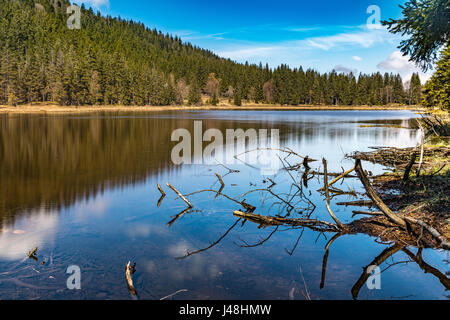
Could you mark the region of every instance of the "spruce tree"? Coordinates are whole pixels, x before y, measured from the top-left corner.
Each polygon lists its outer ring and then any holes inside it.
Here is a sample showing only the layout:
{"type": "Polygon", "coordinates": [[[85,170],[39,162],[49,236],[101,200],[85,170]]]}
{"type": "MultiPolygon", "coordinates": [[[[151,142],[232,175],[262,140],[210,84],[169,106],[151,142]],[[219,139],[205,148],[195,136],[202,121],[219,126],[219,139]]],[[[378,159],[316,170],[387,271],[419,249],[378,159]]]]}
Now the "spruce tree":
{"type": "Polygon", "coordinates": [[[201,96],[199,88],[196,81],[195,80],[191,86],[188,97],[188,104],[191,105],[197,105],[201,103],[201,96]]]}
{"type": "Polygon", "coordinates": [[[236,106],[241,106],[242,104],[241,89],[238,89],[234,94],[233,100],[233,104],[236,106]]]}
{"type": "Polygon", "coordinates": [[[430,107],[435,106],[444,108],[450,111],[450,47],[448,47],[441,53],[441,59],[437,63],[436,71],[428,82],[426,83],[424,91],[423,104],[430,107]]]}

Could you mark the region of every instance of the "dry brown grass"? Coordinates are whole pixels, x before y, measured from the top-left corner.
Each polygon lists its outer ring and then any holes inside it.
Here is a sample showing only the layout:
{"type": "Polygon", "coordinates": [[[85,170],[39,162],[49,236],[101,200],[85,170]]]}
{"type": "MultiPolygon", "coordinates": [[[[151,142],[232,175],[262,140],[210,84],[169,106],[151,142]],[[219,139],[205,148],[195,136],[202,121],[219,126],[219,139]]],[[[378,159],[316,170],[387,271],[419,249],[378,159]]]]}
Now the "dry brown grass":
{"type": "Polygon", "coordinates": [[[84,113],[107,112],[143,112],[162,111],[185,110],[420,110],[420,107],[400,106],[313,106],[283,106],[255,104],[246,104],[240,107],[222,103],[217,106],[204,105],[202,106],[119,106],[61,106],[49,104],[21,105],[16,107],[10,106],[0,106],[0,114],[45,114],[84,113]]]}

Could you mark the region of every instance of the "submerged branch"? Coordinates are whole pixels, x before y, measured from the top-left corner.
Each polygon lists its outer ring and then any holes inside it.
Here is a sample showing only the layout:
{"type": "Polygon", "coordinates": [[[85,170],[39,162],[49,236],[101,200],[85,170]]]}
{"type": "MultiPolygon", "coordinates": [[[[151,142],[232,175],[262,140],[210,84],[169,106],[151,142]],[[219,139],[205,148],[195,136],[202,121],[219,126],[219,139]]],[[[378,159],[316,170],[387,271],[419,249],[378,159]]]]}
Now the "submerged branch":
{"type": "Polygon", "coordinates": [[[234,229],[241,219],[238,219],[220,238],[207,247],[193,252],[188,252],[185,256],[176,258],[176,260],[180,260],[185,259],[191,256],[208,250],[219,244],[230,232],[234,229]]]}
{"type": "Polygon", "coordinates": [[[262,226],[280,226],[284,225],[295,226],[300,226],[307,227],[311,229],[323,232],[332,232],[341,231],[337,225],[327,222],[318,220],[310,219],[305,219],[301,218],[295,219],[266,216],[264,216],[252,213],[247,213],[239,211],[234,211],[234,216],[241,218],[260,224],[262,226]]]}
{"type": "Polygon", "coordinates": [[[327,162],[325,158],[323,158],[324,174],[324,187],[326,198],[326,206],[329,213],[333,220],[334,220],[341,230],[345,228],[344,227],[332,210],[330,204],[329,188],[328,183],[327,166],[327,162]]]}
{"type": "Polygon", "coordinates": [[[366,190],[367,194],[381,211],[382,211],[387,218],[404,229],[406,229],[407,225],[405,221],[400,217],[391,211],[387,205],[382,201],[375,191],[371,185],[369,180],[363,169],[361,164],[361,160],[357,159],[356,162],[356,170],[361,181],[363,185],[366,190]]]}
{"type": "Polygon", "coordinates": [[[190,208],[193,208],[193,206],[179,191],[168,182],[167,185],[167,186],[175,192],[190,208]]]}

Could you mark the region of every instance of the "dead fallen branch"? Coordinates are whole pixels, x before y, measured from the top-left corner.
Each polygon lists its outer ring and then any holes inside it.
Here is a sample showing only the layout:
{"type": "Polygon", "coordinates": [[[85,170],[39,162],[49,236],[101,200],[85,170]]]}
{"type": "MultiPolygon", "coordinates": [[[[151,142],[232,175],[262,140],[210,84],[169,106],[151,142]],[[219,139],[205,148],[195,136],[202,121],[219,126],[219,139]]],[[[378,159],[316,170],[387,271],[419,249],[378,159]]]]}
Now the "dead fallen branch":
{"type": "Polygon", "coordinates": [[[410,217],[402,216],[398,215],[391,211],[387,205],[380,199],[371,185],[361,165],[361,160],[357,159],[356,162],[356,170],[365,188],[368,195],[373,201],[381,211],[388,219],[396,224],[400,227],[405,230],[409,230],[406,221],[414,224],[418,225],[429,232],[435,239],[439,241],[440,245],[445,249],[450,250],[450,244],[447,239],[443,236],[434,228],[421,220],[415,219],[410,217]]]}
{"type": "Polygon", "coordinates": [[[176,260],[180,260],[185,259],[191,256],[208,250],[214,247],[220,243],[230,232],[234,229],[241,219],[238,219],[220,238],[207,247],[193,252],[189,252],[189,250],[186,255],[182,257],[177,257],[176,260]]]}
{"type": "Polygon", "coordinates": [[[135,266],[136,268],[136,264],[135,262],[132,266],[131,263],[130,261],[129,261],[125,268],[125,276],[127,284],[127,287],[131,294],[135,296],[137,296],[137,292],[134,286],[132,276],[135,272],[136,271],[135,266]]]}
{"type": "Polygon", "coordinates": [[[375,205],[373,201],[369,200],[359,200],[357,201],[339,202],[338,201],[337,205],[344,206],[350,206],[367,207],[371,207],[375,205]]]}
{"type": "Polygon", "coordinates": [[[193,206],[179,191],[168,182],[167,185],[167,186],[175,192],[190,208],[193,208],[193,206]]]}
{"type": "Polygon", "coordinates": [[[364,171],[361,164],[361,160],[357,159],[355,167],[357,173],[368,195],[376,205],[384,214],[387,218],[404,229],[406,229],[407,225],[405,221],[400,217],[391,211],[387,206],[379,197],[371,185],[369,180],[364,171]]]}
{"type": "Polygon", "coordinates": [[[405,217],[403,218],[409,222],[414,223],[422,227],[430,233],[435,239],[439,241],[441,246],[445,249],[450,250],[450,244],[445,237],[440,234],[436,229],[427,224],[421,220],[414,219],[409,217],[405,217]]]}
{"type": "Polygon", "coordinates": [[[412,153],[411,159],[409,163],[405,169],[404,175],[403,178],[403,183],[405,184],[409,179],[410,173],[412,168],[416,161],[417,155],[417,153],[415,152],[412,153]]]}
{"type": "Polygon", "coordinates": [[[37,247],[32,250],[28,252],[28,257],[31,258],[33,256],[35,256],[36,251],[37,253],[38,247],[37,247]]]}
{"type": "Polygon", "coordinates": [[[200,190],[189,194],[186,196],[189,196],[201,193],[208,192],[215,193],[218,197],[219,195],[224,197],[231,201],[232,201],[240,205],[244,208],[250,212],[254,212],[256,209],[257,208],[245,202],[245,200],[241,201],[235,199],[225,194],[215,190],[210,189],[206,189],[204,190],[200,190]]]}
{"type": "MultiPolygon", "coordinates": [[[[355,171],[355,167],[353,167],[353,168],[345,172],[333,180],[328,184],[329,187],[333,185],[339,181],[347,176],[354,171],[355,171]]],[[[324,191],[324,188],[323,188],[318,191],[324,191]]]]}
{"type": "Polygon", "coordinates": [[[160,184],[158,183],[157,187],[161,194],[161,196],[159,200],[158,199],[157,207],[159,208],[162,202],[166,196],[166,195],[162,188],[160,184]]]}
{"type": "Polygon", "coordinates": [[[225,185],[221,176],[217,173],[215,173],[216,176],[221,184],[221,188],[219,192],[221,192],[225,186],[225,185]]]}
{"type": "Polygon", "coordinates": [[[357,215],[362,215],[379,216],[383,216],[385,215],[381,212],[364,211],[353,211],[353,216],[351,217],[353,217],[357,215]]]}
{"type": "Polygon", "coordinates": [[[163,197],[167,196],[166,195],[162,188],[160,184],[158,182],[157,187],[163,197]]]}
{"type": "Polygon", "coordinates": [[[327,166],[327,162],[325,158],[323,158],[324,174],[324,187],[326,199],[326,206],[329,213],[332,218],[341,230],[342,229],[345,228],[344,227],[332,210],[330,204],[330,199],[328,185],[327,166]]]}
{"type": "Polygon", "coordinates": [[[423,164],[424,154],[425,135],[425,131],[420,121],[417,121],[421,130],[422,135],[421,136],[421,149],[420,156],[419,165],[417,169],[416,174],[418,176],[420,176],[421,169],[423,164]]]}
{"type": "Polygon", "coordinates": [[[289,226],[300,226],[307,227],[314,230],[325,232],[337,232],[341,231],[337,225],[327,222],[318,220],[310,219],[305,219],[301,218],[295,219],[265,216],[260,215],[252,213],[248,213],[240,211],[234,211],[234,216],[241,218],[260,224],[262,227],[267,226],[280,226],[284,225],[289,226]]]}

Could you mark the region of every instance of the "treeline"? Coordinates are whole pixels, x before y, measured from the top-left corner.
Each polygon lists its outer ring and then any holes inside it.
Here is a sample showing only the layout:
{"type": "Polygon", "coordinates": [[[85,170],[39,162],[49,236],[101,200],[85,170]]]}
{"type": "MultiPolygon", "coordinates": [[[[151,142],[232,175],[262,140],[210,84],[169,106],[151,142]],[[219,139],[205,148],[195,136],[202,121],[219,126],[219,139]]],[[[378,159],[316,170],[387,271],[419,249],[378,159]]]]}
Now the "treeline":
{"type": "Polygon", "coordinates": [[[66,24],[67,20],[66,7],[71,3],[60,0],[1,0],[0,8],[0,104],[14,105],[41,102],[53,102],[62,105],[99,105],[103,104],[144,105],[201,104],[202,94],[210,96],[208,103],[217,104],[220,98],[226,98],[238,106],[243,102],[297,105],[301,104],[354,105],[420,104],[422,88],[419,77],[415,74],[405,89],[400,75],[376,73],[369,75],[362,74],[358,75],[333,72],[321,74],[313,70],[293,69],[283,65],[273,70],[266,65],[240,64],[217,56],[211,52],[182,42],[179,38],[150,29],[139,23],[109,16],[104,16],[82,6],[81,30],[70,30],[66,24]]]}

